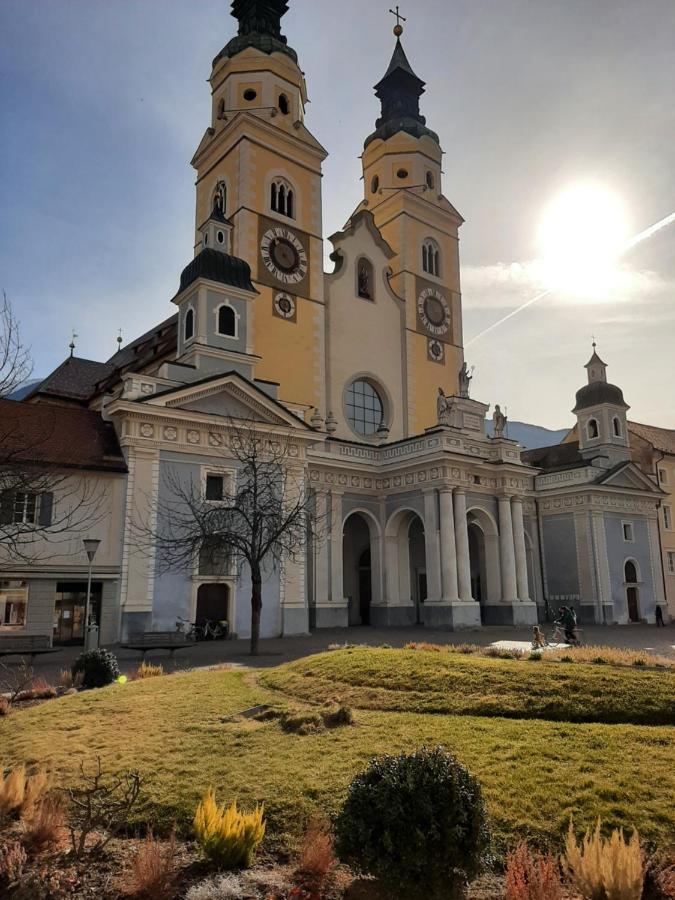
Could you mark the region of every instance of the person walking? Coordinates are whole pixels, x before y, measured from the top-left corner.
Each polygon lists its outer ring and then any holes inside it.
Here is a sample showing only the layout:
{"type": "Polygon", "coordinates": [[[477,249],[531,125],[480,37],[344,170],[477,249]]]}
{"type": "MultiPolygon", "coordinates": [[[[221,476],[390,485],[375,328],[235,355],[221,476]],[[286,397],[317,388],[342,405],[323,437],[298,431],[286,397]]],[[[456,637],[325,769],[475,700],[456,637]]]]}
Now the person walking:
{"type": "Polygon", "coordinates": [[[665,627],[665,624],[662,610],[660,605],[656,604],[655,610],[656,626],[658,627],[665,627]]]}

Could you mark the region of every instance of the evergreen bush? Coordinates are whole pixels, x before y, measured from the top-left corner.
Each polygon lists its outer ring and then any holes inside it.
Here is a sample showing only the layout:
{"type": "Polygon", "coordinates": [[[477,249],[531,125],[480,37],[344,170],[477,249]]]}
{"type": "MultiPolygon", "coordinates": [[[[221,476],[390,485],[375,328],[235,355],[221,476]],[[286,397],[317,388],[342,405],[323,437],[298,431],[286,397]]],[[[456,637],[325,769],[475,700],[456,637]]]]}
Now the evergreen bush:
{"type": "Polygon", "coordinates": [[[410,755],[386,756],[372,760],[368,769],[352,781],[346,801],[335,822],[337,856],[358,872],[378,877],[387,890],[387,896],[404,898],[446,898],[463,897],[467,880],[478,875],[486,856],[489,844],[489,834],[480,784],[455,758],[439,747],[435,749],[424,748],[410,755]]]}
{"type": "Polygon", "coordinates": [[[82,678],[82,684],[84,688],[98,688],[106,686],[116,681],[120,674],[117,659],[113,653],[104,649],[99,649],[91,651],[84,652],[76,659],[71,671],[74,680],[79,674],[82,678]]]}

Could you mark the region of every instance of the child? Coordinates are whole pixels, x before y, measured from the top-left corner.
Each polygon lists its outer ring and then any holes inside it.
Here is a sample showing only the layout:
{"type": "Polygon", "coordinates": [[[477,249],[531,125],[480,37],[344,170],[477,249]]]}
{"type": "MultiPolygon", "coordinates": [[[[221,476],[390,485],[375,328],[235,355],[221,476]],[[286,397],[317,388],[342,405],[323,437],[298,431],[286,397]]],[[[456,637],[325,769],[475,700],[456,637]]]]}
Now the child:
{"type": "Polygon", "coordinates": [[[545,646],[545,639],[544,635],[539,626],[535,625],[533,627],[533,631],[532,650],[543,649],[545,646]]]}

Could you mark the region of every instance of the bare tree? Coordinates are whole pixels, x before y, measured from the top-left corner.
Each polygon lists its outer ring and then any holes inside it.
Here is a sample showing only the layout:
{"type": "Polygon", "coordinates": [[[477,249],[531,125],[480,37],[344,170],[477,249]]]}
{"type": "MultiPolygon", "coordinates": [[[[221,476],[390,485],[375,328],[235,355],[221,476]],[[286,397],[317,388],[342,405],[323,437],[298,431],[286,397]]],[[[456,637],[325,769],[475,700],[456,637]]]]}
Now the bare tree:
{"type": "Polygon", "coordinates": [[[152,506],[151,527],[144,523],[138,528],[141,545],[156,548],[159,567],[163,571],[182,569],[192,573],[198,567],[202,574],[226,574],[232,565],[247,563],[251,576],[251,655],[258,655],[264,573],[298,562],[304,557],[308,542],[320,540],[322,525],[315,516],[313,495],[305,483],[305,475],[291,439],[266,432],[255,421],[229,420],[229,440],[219,452],[223,465],[232,467],[232,474],[203,485],[194,477],[186,479],[179,468],[170,468],[165,474],[166,492],[152,506]]]}
{"type": "MultiPolygon", "coordinates": [[[[32,562],[44,555],[54,555],[57,544],[62,554],[79,530],[88,530],[101,519],[103,492],[95,479],[79,477],[56,466],[50,456],[50,443],[59,428],[59,407],[43,408],[39,430],[27,427],[25,410],[21,403],[8,402],[2,404],[0,419],[0,562],[32,562]]],[[[29,351],[22,342],[18,323],[4,291],[0,308],[0,400],[4,400],[31,375],[32,367],[29,351]]]]}

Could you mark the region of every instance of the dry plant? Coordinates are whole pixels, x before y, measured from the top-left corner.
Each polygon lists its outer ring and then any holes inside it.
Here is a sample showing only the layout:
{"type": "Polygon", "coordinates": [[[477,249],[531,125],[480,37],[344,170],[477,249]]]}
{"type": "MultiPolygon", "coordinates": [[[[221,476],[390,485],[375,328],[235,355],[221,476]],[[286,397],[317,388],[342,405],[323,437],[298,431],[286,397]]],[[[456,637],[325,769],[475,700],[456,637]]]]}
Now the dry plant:
{"type": "Polygon", "coordinates": [[[531,853],[526,842],[522,842],[514,851],[507,856],[506,879],[506,900],[563,900],[563,889],[559,869],[555,858],[551,855],[543,856],[537,853],[531,853]]]}
{"type": "Polygon", "coordinates": [[[23,817],[31,814],[36,805],[42,801],[49,787],[49,777],[45,771],[41,769],[37,771],[32,775],[27,775],[25,767],[21,766],[7,772],[9,773],[5,776],[0,775],[0,819],[15,815],[23,817]]]}
{"type": "Polygon", "coordinates": [[[88,836],[96,831],[100,835],[91,849],[93,853],[102,850],[108,843],[126,824],[131,810],[138,800],[143,779],[138,772],[117,773],[107,777],[103,773],[99,756],[96,769],[93,775],[86,774],[83,762],[81,766],[82,786],[68,789],[71,807],[70,819],[68,824],[73,852],[78,859],[85,853],[88,836]]]}
{"type": "Polygon", "coordinates": [[[59,674],[58,683],[61,688],[68,690],[73,687],[73,677],[72,673],[70,669],[62,669],[59,674]]]}
{"type": "Polygon", "coordinates": [[[137,669],[136,676],[139,679],[146,679],[165,675],[163,666],[161,664],[157,665],[148,664],[144,660],[137,669]]]}
{"type": "Polygon", "coordinates": [[[38,852],[51,845],[55,845],[59,843],[63,834],[65,826],[65,817],[61,802],[57,797],[47,796],[33,808],[31,812],[24,817],[22,822],[23,830],[23,843],[33,851],[38,852]]]}
{"type": "Polygon", "coordinates": [[[145,840],[138,850],[133,862],[128,884],[129,891],[143,900],[164,900],[169,894],[176,870],[176,839],[175,828],[171,833],[168,842],[163,843],[154,837],[150,828],[145,840]]]}
{"type": "Polygon", "coordinates": [[[1,847],[0,848],[0,887],[7,887],[16,882],[21,878],[27,859],[26,851],[18,841],[13,841],[1,847]]]}
{"type": "Polygon", "coordinates": [[[311,820],[301,846],[296,875],[296,879],[305,887],[319,893],[323,887],[330,872],[336,862],[333,852],[333,841],[329,823],[319,818],[311,820]]]}
{"type": "Polygon", "coordinates": [[[45,679],[39,677],[33,679],[27,689],[21,691],[16,698],[16,702],[20,702],[32,700],[52,699],[57,696],[56,688],[48,683],[45,679]]]}
{"type": "Polygon", "coordinates": [[[600,665],[635,666],[654,666],[670,668],[673,666],[673,661],[665,657],[646,652],[601,645],[591,645],[582,647],[572,647],[559,650],[547,650],[545,657],[548,660],[568,662],[570,659],[575,662],[600,665]]]}
{"type": "Polygon", "coordinates": [[[0,696],[0,717],[8,716],[11,710],[11,706],[8,700],[4,696],[0,696]]]}
{"type": "Polygon", "coordinates": [[[641,900],[644,880],[644,861],[638,833],[635,829],[629,843],[624,841],[623,829],[614,829],[609,840],[601,836],[601,823],[599,818],[595,830],[586,832],[581,845],[577,844],[571,820],[568,832],[565,853],[561,859],[563,869],[574,886],[582,895],[585,900],[641,900]]]}
{"type": "Polygon", "coordinates": [[[27,663],[25,659],[22,659],[18,666],[10,666],[4,663],[0,663],[0,693],[4,695],[10,706],[16,701],[20,694],[30,688],[34,680],[34,672],[32,667],[27,663]]]}

